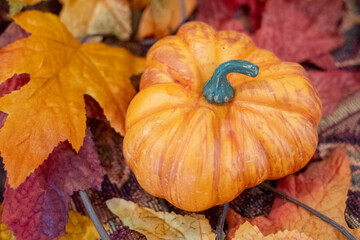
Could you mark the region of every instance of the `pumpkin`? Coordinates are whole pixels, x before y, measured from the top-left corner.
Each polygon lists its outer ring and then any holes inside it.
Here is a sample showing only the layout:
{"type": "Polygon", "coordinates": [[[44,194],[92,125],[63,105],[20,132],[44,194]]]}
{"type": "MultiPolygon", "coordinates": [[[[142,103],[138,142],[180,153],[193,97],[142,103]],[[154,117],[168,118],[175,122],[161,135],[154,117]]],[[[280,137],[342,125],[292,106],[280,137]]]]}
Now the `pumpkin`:
{"type": "Polygon", "coordinates": [[[321,102],[315,89],[310,83],[305,71],[299,64],[281,61],[271,52],[257,48],[247,35],[233,31],[225,31],[215,32],[210,26],[200,22],[190,22],[183,25],[175,36],[169,36],[159,41],[149,50],[146,60],[146,68],[141,79],[139,92],[130,103],[126,117],[126,132],[123,145],[125,157],[141,186],[152,195],[165,199],[177,207],[189,211],[201,211],[230,201],[237,197],[244,189],[252,187],[268,179],[277,179],[303,168],[312,156],[317,146],[317,126],[321,117],[321,102]]]}

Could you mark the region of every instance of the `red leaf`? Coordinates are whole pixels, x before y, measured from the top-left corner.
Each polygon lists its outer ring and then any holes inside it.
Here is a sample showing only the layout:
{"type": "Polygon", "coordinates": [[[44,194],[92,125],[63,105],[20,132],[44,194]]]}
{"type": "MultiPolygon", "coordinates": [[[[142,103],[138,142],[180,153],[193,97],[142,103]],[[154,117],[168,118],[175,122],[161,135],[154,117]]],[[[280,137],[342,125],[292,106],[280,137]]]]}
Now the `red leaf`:
{"type": "Polygon", "coordinates": [[[322,109],[323,113],[323,117],[333,112],[336,108],[340,101],[346,97],[360,90],[360,72],[353,72],[338,70],[333,70],[324,72],[312,70],[308,72],[309,77],[313,84],[316,88],[322,101],[323,107],[322,109]]]}
{"type": "MultiPolygon", "coordinates": [[[[30,80],[30,78],[29,74],[19,74],[21,75],[15,74],[14,76],[1,84],[0,85],[0,97],[2,97],[7,94],[15,90],[18,90],[30,80]]],[[[0,129],[2,128],[5,122],[7,116],[8,115],[3,112],[0,111],[0,129]]],[[[1,35],[0,37],[0,43],[1,41],[1,35]]]]}
{"type": "Polygon", "coordinates": [[[1,84],[0,85],[0,97],[2,97],[7,94],[10,93],[15,90],[18,90],[24,85],[28,82],[29,82],[30,78],[29,74],[14,74],[14,76],[1,84]]]}
{"type": "Polygon", "coordinates": [[[283,60],[287,61],[300,62],[326,53],[342,44],[343,38],[337,33],[337,23],[341,17],[341,8],[342,0],[328,0],[306,1],[294,0],[296,1],[276,0],[267,0],[261,26],[254,36],[254,41],[258,46],[269,50],[273,52],[283,60]]]}
{"type": "Polygon", "coordinates": [[[27,32],[14,22],[12,22],[0,36],[0,49],[15,41],[19,40],[23,38],[29,37],[31,34],[27,32]]]}
{"type": "Polygon", "coordinates": [[[70,195],[75,191],[92,187],[99,189],[102,179],[102,169],[97,154],[94,149],[94,144],[92,140],[90,131],[87,130],[83,145],[77,155],[68,142],[63,142],[58,145],[50,155],[48,159],[27,178],[25,182],[16,189],[11,188],[7,183],[4,197],[2,221],[15,233],[16,239],[21,240],[33,239],[42,240],[55,239],[65,233],[65,228],[68,218],[68,214],[70,199],[70,195]]]}
{"type": "Polygon", "coordinates": [[[225,0],[221,1],[215,0],[198,0],[196,19],[207,23],[217,30],[233,30],[242,32],[246,31],[243,25],[239,20],[234,18],[235,11],[241,6],[247,6],[249,9],[249,22],[250,28],[253,32],[259,27],[261,14],[263,7],[263,3],[257,0],[225,0]]]}

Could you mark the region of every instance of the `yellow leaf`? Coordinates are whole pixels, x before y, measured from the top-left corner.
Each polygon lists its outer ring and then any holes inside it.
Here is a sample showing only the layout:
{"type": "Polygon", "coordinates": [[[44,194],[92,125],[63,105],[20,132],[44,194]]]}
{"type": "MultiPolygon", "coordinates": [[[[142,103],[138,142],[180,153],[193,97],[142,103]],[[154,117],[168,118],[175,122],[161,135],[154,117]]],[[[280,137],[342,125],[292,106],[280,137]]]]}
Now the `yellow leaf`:
{"type": "Polygon", "coordinates": [[[74,36],[79,39],[88,34],[113,34],[120,39],[124,40],[129,38],[131,33],[131,10],[129,2],[126,0],[61,0],[63,7],[60,13],[60,18],[74,36]]]}
{"type": "Polygon", "coordinates": [[[1,222],[2,210],[2,206],[0,203],[0,240],[14,240],[16,239],[12,231],[7,228],[7,225],[1,222]]]}
{"type": "Polygon", "coordinates": [[[136,38],[141,39],[146,37],[155,36],[156,38],[160,38],[165,36],[176,30],[179,26],[191,13],[195,9],[196,5],[196,0],[182,0],[184,1],[176,0],[171,1],[155,0],[150,0],[150,3],[148,7],[146,7],[141,18],[136,38]],[[183,15],[183,10],[185,14],[183,15]]]}
{"type": "Polygon", "coordinates": [[[21,11],[24,6],[29,5],[34,5],[41,2],[41,0],[7,0],[9,5],[9,11],[11,16],[12,16],[21,11]]]}
{"type": "Polygon", "coordinates": [[[73,211],[69,211],[69,218],[68,222],[66,226],[66,231],[65,235],[59,238],[58,240],[93,240],[100,239],[100,237],[95,227],[90,219],[86,216],[84,216],[77,212],[73,211]]]}
{"type": "Polygon", "coordinates": [[[117,198],[114,198],[107,201],[106,204],[111,211],[120,218],[124,225],[128,226],[132,229],[144,234],[148,240],[159,240],[187,239],[191,240],[198,239],[206,240],[215,239],[215,234],[211,232],[211,227],[204,215],[199,215],[195,214],[182,216],[174,213],[162,212],[156,212],[153,210],[148,208],[140,207],[136,204],[132,202],[117,198]]]}
{"type": "Polygon", "coordinates": [[[250,223],[246,221],[245,223],[241,224],[237,230],[236,229],[235,236],[231,239],[234,240],[312,240],[312,238],[308,237],[307,237],[305,233],[300,233],[296,230],[288,231],[289,230],[281,231],[277,232],[276,234],[272,234],[265,236],[261,233],[258,227],[254,226],[250,223]]]}
{"type": "Polygon", "coordinates": [[[14,17],[15,22],[33,35],[29,37],[15,42],[0,50],[0,84],[15,74],[30,73],[30,81],[18,91],[13,92],[0,98],[0,110],[8,114],[6,121],[0,132],[0,150],[8,174],[9,184],[13,187],[19,186],[31,172],[45,160],[59,142],[68,140],[77,152],[82,145],[85,134],[86,120],[85,113],[84,94],[90,95],[101,105],[107,118],[116,131],[124,135],[124,123],[125,115],[129,102],[136,93],[129,79],[131,75],[140,73],[144,67],[144,59],[135,57],[124,49],[99,43],[81,44],[70,34],[66,28],[55,15],[36,11],[26,11],[14,17]]]}

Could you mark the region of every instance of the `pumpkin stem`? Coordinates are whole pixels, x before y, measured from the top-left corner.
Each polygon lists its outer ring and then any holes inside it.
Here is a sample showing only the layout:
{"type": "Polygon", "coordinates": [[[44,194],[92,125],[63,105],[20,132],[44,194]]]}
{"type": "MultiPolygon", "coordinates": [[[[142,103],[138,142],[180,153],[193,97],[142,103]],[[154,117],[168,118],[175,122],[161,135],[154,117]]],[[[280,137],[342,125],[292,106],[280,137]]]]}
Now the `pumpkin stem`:
{"type": "Polygon", "coordinates": [[[208,102],[213,104],[220,105],[224,104],[232,100],[234,96],[234,90],[230,83],[227,79],[227,75],[232,72],[239,73],[252,77],[256,77],[258,75],[259,67],[256,65],[250,62],[242,60],[230,60],[219,65],[215,70],[212,76],[203,86],[203,95],[208,102]]]}

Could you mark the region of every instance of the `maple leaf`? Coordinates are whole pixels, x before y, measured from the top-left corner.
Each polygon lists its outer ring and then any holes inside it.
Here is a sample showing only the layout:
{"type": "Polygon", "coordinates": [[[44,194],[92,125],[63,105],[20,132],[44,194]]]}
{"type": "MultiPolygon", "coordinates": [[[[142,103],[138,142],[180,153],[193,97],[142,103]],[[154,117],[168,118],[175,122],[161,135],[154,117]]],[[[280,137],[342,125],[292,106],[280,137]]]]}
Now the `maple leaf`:
{"type": "Polygon", "coordinates": [[[66,226],[66,234],[58,239],[59,240],[93,240],[100,239],[100,237],[94,225],[90,219],[86,216],[84,216],[77,212],[71,210],[70,212],[69,210],[69,218],[68,222],[66,226]]]}
{"type": "Polygon", "coordinates": [[[324,117],[333,112],[336,108],[340,101],[354,93],[360,90],[360,71],[355,71],[353,72],[340,70],[322,71],[311,70],[307,72],[312,83],[316,88],[318,92],[323,105],[322,112],[322,116],[324,117]]]}
{"type": "Polygon", "coordinates": [[[155,36],[156,38],[160,38],[165,36],[171,33],[176,30],[179,26],[191,13],[195,8],[196,4],[196,0],[171,1],[155,0],[150,0],[150,4],[146,7],[141,17],[141,18],[136,38],[141,39],[146,37],[155,36]]]}
{"type": "Polygon", "coordinates": [[[128,1],[124,0],[61,0],[63,7],[60,13],[60,19],[74,36],[79,39],[83,38],[86,34],[113,34],[120,39],[124,40],[129,39],[131,32],[131,9],[128,1]]]}
{"type": "Polygon", "coordinates": [[[0,84],[16,73],[30,73],[30,81],[18,91],[13,92],[0,98],[0,110],[8,114],[6,121],[0,132],[0,149],[8,175],[9,183],[13,188],[19,186],[34,169],[39,166],[58,143],[67,139],[76,151],[80,150],[85,134],[86,121],[85,114],[84,94],[88,94],[100,103],[105,115],[117,132],[124,134],[124,121],[126,109],[135,92],[129,79],[131,75],[140,73],[144,66],[144,59],[133,56],[123,48],[112,47],[99,43],[80,44],[68,31],[56,15],[35,11],[26,11],[14,17],[15,22],[33,35],[15,42],[0,50],[0,59],[4,59],[0,68],[0,84]]]}
{"type": "Polygon", "coordinates": [[[234,234],[236,235],[232,238],[229,237],[228,239],[237,240],[314,240],[311,238],[307,237],[305,233],[300,233],[296,230],[289,231],[285,230],[286,231],[280,231],[275,234],[271,234],[266,236],[263,235],[257,227],[246,221],[245,223],[241,224],[234,234]]]}
{"type": "Polygon", "coordinates": [[[342,0],[328,0],[306,1],[296,0],[292,1],[280,0],[267,0],[262,19],[261,28],[257,31],[253,37],[254,41],[259,47],[264,48],[273,52],[284,61],[301,62],[326,53],[339,46],[343,43],[343,39],[339,34],[337,30],[337,23],[341,18],[342,14],[341,10],[342,0]]]}
{"type": "MultiPolygon", "coordinates": [[[[336,148],[328,158],[320,162],[315,162],[309,165],[305,172],[298,175],[290,175],[278,181],[276,188],[283,192],[324,214],[343,226],[346,226],[344,215],[346,204],[347,193],[350,185],[350,170],[349,161],[346,149],[342,148],[336,148]]],[[[267,218],[261,216],[250,220],[250,224],[258,226],[262,234],[266,235],[280,231],[289,230],[297,230],[303,232],[308,236],[318,240],[336,240],[347,239],[339,230],[333,227],[319,218],[304,210],[298,206],[279,197],[276,197],[273,204],[272,210],[267,218]]],[[[233,211],[228,214],[229,229],[233,232],[237,228],[236,223],[242,223],[245,219],[233,211]]],[[[356,230],[347,230],[356,236],[360,236],[360,229],[356,230]]]]}
{"type": "Polygon", "coordinates": [[[156,240],[160,239],[164,240],[171,239],[215,239],[215,234],[211,231],[211,227],[208,220],[206,219],[204,215],[197,214],[187,215],[178,215],[174,213],[162,212],[156,212],[150,208],[140,207],[135,203],[118,198],[114,198],[105,202],[111,211],[120,218],[123,223],[133,229],[145,235],[148,240],[156,240]]]}
{"type": "Polygon", "coordinates": [[[34,239],[41,240],[45,240],[54,239],[61,235],[65,232],[65,228],[68,218],[68,213],[70,200],[70,196],[74,191],[87,189],[91,187],[99,189],[102,179],[102,170],[98,156],[94,149],[94,145],[91,135],[90,130],[87,130],[87,134],[84,140],[84,144],[77,155],[68,142],[63,142],[58,145],[50,155],[48,159],[27,178],[25,182],[16,189],[11,188],[8,183],[5,186],[2,221],[8,225],[9,229],[13,230],[18,239],[30,240],[34,239]]]}

